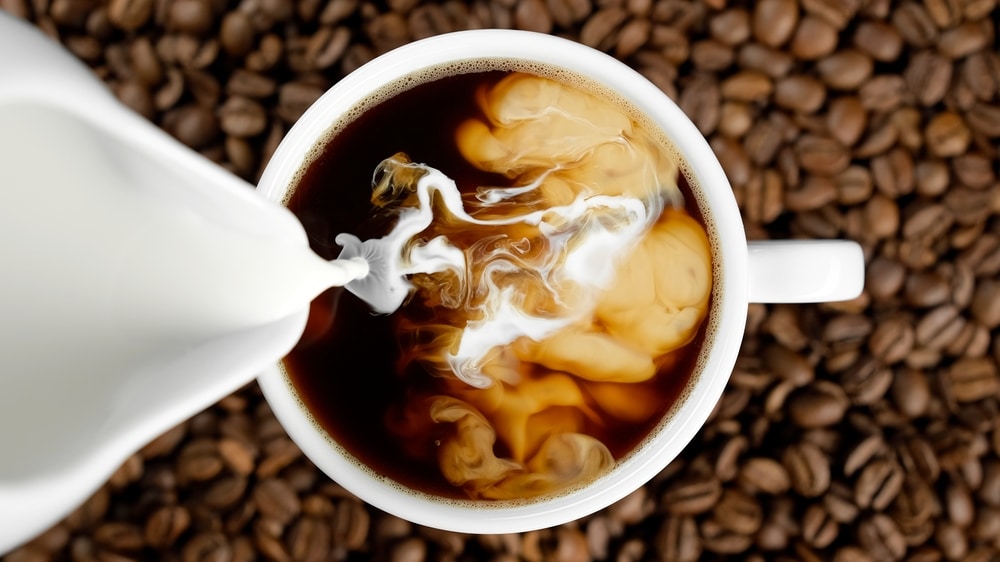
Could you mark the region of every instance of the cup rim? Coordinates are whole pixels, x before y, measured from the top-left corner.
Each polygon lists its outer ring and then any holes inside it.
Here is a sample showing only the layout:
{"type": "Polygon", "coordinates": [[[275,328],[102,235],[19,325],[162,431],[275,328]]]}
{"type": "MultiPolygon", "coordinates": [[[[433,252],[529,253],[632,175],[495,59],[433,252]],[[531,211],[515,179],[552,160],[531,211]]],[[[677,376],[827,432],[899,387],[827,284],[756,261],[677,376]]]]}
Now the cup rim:
{"type": "Polygon", "coordinates": [[[741,344],[747,312],[747,249],[742,220],[726,175],[705,138],[688,117],[661,90],[629,66],[607,54],[567,39],[528,31],[491,29],[454,32],[415,41],[379,56],[337,82],[308,109],[279,144],[256,189],[269,200],[283,202],[298,171],[305,165],[311,148],[327,134],[333,124],[380,86],[434,66],[484,58],[520,59],[571,70],[613,90],[663,130],[687,164],[687,172],[703,190],[701,205],[712,208],[706,219],[713,243],[713,266],[726,269],[724,275],[716,275],[712,307],[716,333],[712,336],[711,353],[703,352],[703,364],[687,386],[687,397],[681,398],[640,448],[622,459],[610,472],[575,490],[524,502],[457,502],[403,490],[402,486],[363,468],[314,422],[280,364],[270,367],[257,379],[277,418],[306,456],[347,490],[377,508],[416,523],[458,532],[481,533],[520,532],[554,526],[594,513],[641,487],[677,457],[708,419],[728,381],[741,344]]]}

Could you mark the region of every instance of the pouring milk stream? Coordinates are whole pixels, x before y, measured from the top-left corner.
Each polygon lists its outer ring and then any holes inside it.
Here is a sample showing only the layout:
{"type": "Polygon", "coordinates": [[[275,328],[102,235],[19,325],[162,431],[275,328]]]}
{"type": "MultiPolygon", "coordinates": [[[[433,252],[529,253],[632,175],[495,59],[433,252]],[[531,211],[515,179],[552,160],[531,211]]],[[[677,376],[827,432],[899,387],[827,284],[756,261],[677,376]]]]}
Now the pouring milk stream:
{"type": "Polygon", "coordinates": [[[150,439],[250,381],[265,367],[282,358],[302,334],[309,302],[323,290],[367,275],[369,265],[362,259],[326,261],[310,250],[302,227],[287,209],[258,197],[252,187],[184,147],[118,103],[86,68],[26,25],[0,12],[0,258],[4,272],[0,282],[0,555],[60,520],[97,488],[125,458],[150,439]]]}

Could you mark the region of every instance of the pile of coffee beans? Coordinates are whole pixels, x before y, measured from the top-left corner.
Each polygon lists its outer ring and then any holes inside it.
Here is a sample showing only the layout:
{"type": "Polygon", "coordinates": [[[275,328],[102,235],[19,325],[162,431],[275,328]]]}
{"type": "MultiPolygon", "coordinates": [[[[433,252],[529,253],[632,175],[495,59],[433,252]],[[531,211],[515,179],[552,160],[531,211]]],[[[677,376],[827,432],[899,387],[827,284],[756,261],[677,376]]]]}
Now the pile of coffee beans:
{"type": "Polygon", "coordinates": [[[866,292],[851,302],[820,305],[751,305],[741,356],[721,403],[683,455],[646,486],[606,510],[568,525],[525,534],[466,536],[416,526],[362,504],[318,471],[287,437],[254,386],[245,388],[163,435],[128,460],[85,505],[40,537],[5,557],[4,562],[174,560],[184,562],[376,560],[617,561],[666,560],[1000,561],[1000,56],[996,0],[507,0],[2,0],[0,7],[34,23],[94,69],[125,103],[204,155],[253,182],[290,124],[330,85],[376,55],[415,39],[464,28],[513,27],[563,35],[611,53],[646,75],[680,104],[710,141],[734,186],[750,238],[849,238],[863,244],[868,264],[866,292]]]}

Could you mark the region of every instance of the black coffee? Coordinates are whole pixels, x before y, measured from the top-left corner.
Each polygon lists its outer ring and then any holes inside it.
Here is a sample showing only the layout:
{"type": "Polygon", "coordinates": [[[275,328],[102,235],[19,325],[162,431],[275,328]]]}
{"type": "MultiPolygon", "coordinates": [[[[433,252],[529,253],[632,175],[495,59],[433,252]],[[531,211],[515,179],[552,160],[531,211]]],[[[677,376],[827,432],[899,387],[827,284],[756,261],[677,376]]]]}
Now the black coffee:
{"type": "MultiPolygon", "coordinates": [[[[518,497],[510,492],[480,491],[471,484],[448,482],[441,454],[446,445],[469,439],[455,428],[476,416],[463,417],[461,422],[434,422],[426,412],[433,407],[445,412],[457,399],[439,397],[458,396],[462,402],[474,391],[457,378],[442,375],[439,369],[415,359],[437,334],[430,326],[462,329],[470,320],[467,303],[443,308],[432,294],[441,278],[412,276],[422,292],[391,315],[374,315],[368,305],[343,289],[331,289],[313,301],[304,337],[283,362],[294,385],[319,424],[363,464],[401,484],[426,493],[453,498],[518,497]]],[[[482,93],[503,84],[510,72],[490,71],[448,76],[415,86],[366,110],[331,139],[306,168],[287,204],[306,228],[313,250],[332,260],[342,249],[333,240],[340,232],[352,233],[363,240],[384,236],[396,221],[392,207],[377,209],[372,204],[373,173],[389,157],[403,152],[409,160],[429,164],[454,180],[469,202],[478,186],[509,187],[524,179],[483,170],[469,163],[456,145],[455,131],[470,120],[489,121],[482,108],[482,93]]],[[[529,431],[566,427],[602,444],[615,460],[628,454],[651,432],[687,385],[704,339],[702,316],[692,328],[694,337],[684,346],[652,359],[658,374],[640,382],[582,380],[571,384],[579,390],[581,404],[570,407],[555,399],[553,405],[519,423],[529,431]],[[634,396],[657,406],[646,415],[607,414],[595,393],[620,394],[626,403],[634,396]]],[[[512,362],[520,372],[501,384],[515,397],[519,383],[558,389],[575,375],[572,357],[555,362],[536,358],[545,347],[529,343],[508,346],[528,352],[497,352],[522,358],[512,362]]],[[[497,440],[491,451],[500,462],[520,461],[539,450],[547,435],[497,440]]],[[[441,228],[455,245],[466,249],[475,246],[484,232],[469,228],[441,228]]],[[[523,497],[558,491],[558,486],[537,483],[537,479],[518,476],[523,497]]],[[[687,215],[702,220],[683,174],[676,178],[687,215]]],[[[606,341],[602,326],[587,326],[586,337],[606,341]]],[[[509,411],[484,414],[492,420],[510,418],[509,411]]],[[[529,282],[523,294],[534,294],[529,282]]],[[[502,231],[498,238],[509,237],[509,231],[502,231]]]]}

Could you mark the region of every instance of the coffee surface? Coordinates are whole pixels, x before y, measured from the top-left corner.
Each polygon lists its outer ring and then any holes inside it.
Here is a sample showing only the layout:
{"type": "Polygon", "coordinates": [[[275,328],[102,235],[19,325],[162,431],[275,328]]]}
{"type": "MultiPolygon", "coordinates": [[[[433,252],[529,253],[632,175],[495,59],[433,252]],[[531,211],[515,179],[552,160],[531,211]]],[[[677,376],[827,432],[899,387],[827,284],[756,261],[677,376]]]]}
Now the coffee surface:
{"type": "Polygon", "coordinates": [[[313,316],[331,318],[329,325],[310,331],[286,362],[292,378],[322,426],[367,466],[417,490],[478,498],[519,499],[553,492],[594,479],[635,447],[659,421],[688,379],[701,341],[689,347],[707,313],[712,281],[709,241],[701,224],[686,212],[677,163],[654,136],[621,109],[587,92],[550,79],[524,73],[478,72],[430,81],[378,105],[338,133],[309,168],[288,205],[312,231],[318,252],[344,246],[340,257],[364,256],[388,271],[314,303],[313,316]],[[349,215],[374,217],[352,226],[321,210],[342,205],[344,189],[356,206],[349,215]],[[373,178],[343,183],[337,171],[349,167],[374,170],[373,178]],[[347,356],[351,366],[331,372],[347,356]],[[355,294],[371,307],[357,306],[355,294]]]}

